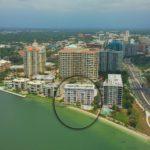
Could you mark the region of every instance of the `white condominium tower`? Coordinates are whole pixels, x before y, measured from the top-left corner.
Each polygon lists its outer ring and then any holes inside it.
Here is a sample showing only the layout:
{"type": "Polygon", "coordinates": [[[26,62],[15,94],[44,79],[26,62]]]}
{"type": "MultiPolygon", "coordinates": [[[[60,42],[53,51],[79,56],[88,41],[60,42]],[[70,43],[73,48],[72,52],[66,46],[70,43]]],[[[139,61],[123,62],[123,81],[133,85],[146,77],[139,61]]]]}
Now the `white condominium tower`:
{"type": "Polygon", "coordinates": [[[94,80],[98,78],[98,74],[99,60],[99,50],[97,49],[91,49],[73,48],[67,48],[60,51],[59,52],[59,69],[61,78],[65,79],[65,78],[73,76],[81,76],[89,78],[94,80]]]}
{"type": "Polygon", "coordinates": [[[43,74],[45,70],[46,56],[46,51],[45,46],[39,45],[38,44],[35,40],[33,44],[31,45],[33,46],[29,46],[25,47],[24,53],[25,51],[24,60],[24,68],[25,76],[30,78],[31,77],[38,74],[43,74]]]}
{"type": "Polygon", "coordinates": [[[82,105],[91,105],[94,100],[95,94],[96,96],[95,92],[95,88],[93,84],[66,84],[64,88],[65,89],[64,102],[67,104],[73,104],[80,103],[82,105]]]}
{"type": "Polygon", "coordinates": [[[121,75],[117,74],[108,74],[108,78],[103,84],[103,102],[104,106],[111,106],[115,105],[119,107],[120,108],[122,108],[122,101],[123,89],[123,85],[121,75]]]}

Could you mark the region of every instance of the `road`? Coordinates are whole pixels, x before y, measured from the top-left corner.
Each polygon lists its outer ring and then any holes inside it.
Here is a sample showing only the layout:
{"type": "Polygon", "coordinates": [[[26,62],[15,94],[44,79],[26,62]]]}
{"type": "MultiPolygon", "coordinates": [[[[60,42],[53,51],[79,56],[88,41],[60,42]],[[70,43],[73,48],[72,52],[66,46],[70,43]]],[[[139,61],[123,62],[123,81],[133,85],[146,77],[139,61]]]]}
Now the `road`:
{"type": "Polygon", "coordinates": [[[143,81],[142,78],[141,74],[141,70],[136,67],[136,66],[131,63],[127,63],[125,64],[128,70],[130,78],[130,85],[132,90],[136,97],[138,101],[144,109],[146,111],[150,113],[150,89],[145,86],[143,81]]]}

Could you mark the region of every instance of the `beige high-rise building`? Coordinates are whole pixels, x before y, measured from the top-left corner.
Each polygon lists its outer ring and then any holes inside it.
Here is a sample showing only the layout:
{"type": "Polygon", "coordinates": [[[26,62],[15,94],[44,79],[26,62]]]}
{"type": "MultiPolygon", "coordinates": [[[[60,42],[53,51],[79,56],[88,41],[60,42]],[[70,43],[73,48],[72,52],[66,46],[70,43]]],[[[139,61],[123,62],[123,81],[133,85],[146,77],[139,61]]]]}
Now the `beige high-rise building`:
{"type": "Polygon", "coordinates": [[[59,66],[60,76],[64,79],[73,76],[81,76],[89,78],[94,80],[98,78],[98,74],[99,58],[99,50],[97,49],[91,49],[73,48],[67,48],[60,51],[59,52],[59,66]]]}
{"type": "Polygon", "coordinates": [[[24,68],[25,76],[30,78],[31,77],[38,74],[43,74],[45,70],[46,56],[46,50],[45,46],[39,45],[38,44],[35,40],[34,43],[30,46],[25,47],[24,53],[25,51],[24,60],[24,68]]]}

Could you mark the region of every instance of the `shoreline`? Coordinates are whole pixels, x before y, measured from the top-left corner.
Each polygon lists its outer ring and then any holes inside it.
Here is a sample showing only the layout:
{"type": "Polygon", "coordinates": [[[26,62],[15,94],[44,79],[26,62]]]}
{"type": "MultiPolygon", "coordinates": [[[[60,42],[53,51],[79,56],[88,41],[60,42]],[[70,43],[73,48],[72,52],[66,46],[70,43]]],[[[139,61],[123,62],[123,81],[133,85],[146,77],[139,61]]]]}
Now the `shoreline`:
{"type": "MultiPolygon", "coordinates": [[[[137,137],[137,136],[143,140],[145,140],[150,143],[150,136],[147,135],[142,133],[128,128],[122,125],[116,123],[100,116],[99,115],[98,121],[101,121],[116,128],[117,129],[121,130],[122,131],[126,132],[135,137],[137,137]]],[[[80,109],[78,108],[72,107],[70,106],[66,108],[83,113],[86,115],[91,116],[89,117],[94,117],[94,118],[98,116],[96,115],[91,113],[80,109]]]]}
{"type": "MultiPolygon", "coordinates": [[[[100,116],[98,117],[98,121],[101,121],[116,128],[117,129],[121,130],[122,131],[126,132],[135,137],[137,137],[137,136],[142,139],[148,141],[150,144],[150,136],[147,135],[142,133],[128,128],[122,125],[121,125],[109,120],[109,119],[104,118],[100,116]]],[[[67,108],[72,110],[80,112],[88,116],[93,117],[94,117],[94,118],[98,116],[94,114],[81,109],[69,106],[67,108]]],[[[12,92],[5,90],[0,87],[0,91],[5,92],[9,94],[15,95],[20,97],[25,98],[27,97],[27,95],[23,95],[12,92]]]]}
{"type": "Polygon", "coordinates": [[[6,90],[5,90],[1,87],[0,86],[0,91],[8,93],[14,95],[24,98],[27,96],[25,95],[17,94],[17,93],[6,90]]]}

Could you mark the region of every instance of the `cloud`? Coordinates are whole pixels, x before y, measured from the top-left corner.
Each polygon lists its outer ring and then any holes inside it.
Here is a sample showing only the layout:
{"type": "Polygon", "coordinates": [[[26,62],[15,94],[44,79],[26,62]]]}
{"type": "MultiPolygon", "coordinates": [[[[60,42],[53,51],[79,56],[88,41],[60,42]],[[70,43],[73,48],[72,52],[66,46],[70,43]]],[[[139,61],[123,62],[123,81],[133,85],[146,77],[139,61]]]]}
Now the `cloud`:
{"type": "Polygon", "coordinates": [[[44,11],[57,12],[75,12],[75,13],[79,11],[82,12],[110,12],[115,11],[115,12],[132,10],[146,10],[150,9],[150,0],[0,0],[0,8],[16,9],[31,9],[44,11]]]}
{"type": "Polygon", "coordinates": [[[42,27],[46,26],[51,26],[56,27],[54,26],[73,27],[96,27],[100,26],[107,27],[136,27],[149,27],[150,25],[149,17],[150,11],[150,0],[0,0],[0,17],[1,19],[0,26],[38,26],[42,27]]]}

